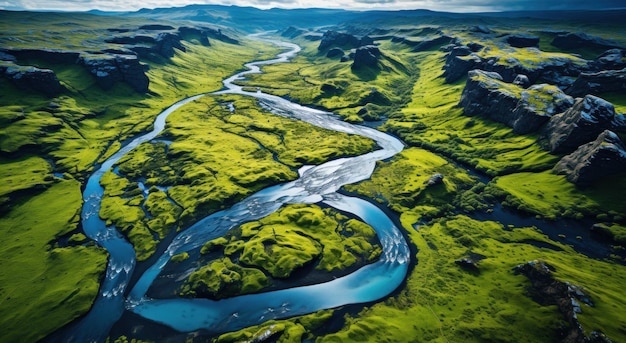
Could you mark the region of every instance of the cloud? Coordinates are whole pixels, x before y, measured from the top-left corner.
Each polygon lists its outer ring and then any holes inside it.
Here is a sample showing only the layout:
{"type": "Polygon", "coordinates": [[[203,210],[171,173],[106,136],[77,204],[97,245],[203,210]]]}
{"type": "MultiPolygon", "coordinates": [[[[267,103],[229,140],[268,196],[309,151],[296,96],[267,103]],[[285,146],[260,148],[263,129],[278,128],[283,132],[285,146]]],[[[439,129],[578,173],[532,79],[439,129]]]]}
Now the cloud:
{"type": "Polygon", "coordinates": [[[539,0],[318,0],[313,3],[305,0],[0,0],[0,9],[9,9],[48,10],[83,11],[94,9],[113,11],[133,11],[142,8],[177,7],[192,4],[217,4],[247,6],[252,6],[263,8],[279,7],[284,8],[297,8],[318,7],[352,9],[382,9],[386,10],[409,9],[428,9],[438,11],[463,12],[509,11],[530,10],[565,10],[625,8],[624,0],[575,0],[561,1],[539,0]]]}

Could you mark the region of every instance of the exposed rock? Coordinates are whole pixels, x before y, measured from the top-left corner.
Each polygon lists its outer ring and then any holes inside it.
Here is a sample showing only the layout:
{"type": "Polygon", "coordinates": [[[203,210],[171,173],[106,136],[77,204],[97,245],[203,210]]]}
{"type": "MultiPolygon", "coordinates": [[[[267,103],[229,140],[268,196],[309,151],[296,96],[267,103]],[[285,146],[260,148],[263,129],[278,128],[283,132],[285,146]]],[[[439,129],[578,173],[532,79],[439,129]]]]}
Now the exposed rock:
{"type": "Polygon", "coordinates": [[[543,72],[537,81],[540,82],[547,83],[555,85],[564,90],[570,87],[574,83],[578,76],[574,76],[564,75],[558,71],[550,70],[547,71],[543,72]]]}
{"type": "Polygon", "coordinates": [[[456,40],[452,37],[447,35],[443,35],[430,39],[421,41],[419,44],[417,44],[413,50],[414,51],[416,52],[428,50],[434,47],[439,45],[448,44],[453,42],[456,40]]]}
{"type": "Polygon", "coordinates": [[[506,42],[510,45],[517,48],[537,47],[539,43],[540,38],[536,36],[524,34],[513,34],[505,37],[506,42]]]}
{"type": "Polygon", "coordinates": [[[330,30],[325,32],[318,47],[318,50],[321,51],[331,47],[340,47],[349,49],[352,48],[357,48],[362,46],[371,45],[374,43],[370,37],[366,36],[360,38],[350,34],[330,30]]]}
{"type": "Polygon", "coordinates": [[[593,61],[589,63],[590,67],[593,71],[614,70],[618,70],[626,68],[626,50],[620,49],[609,49],[599,56],[593,61]]]}
{"type": "Polygon", "coordinates": [[[179,27],[178,31],[182,37],[187,39],[187,37],[197,37],[199,42],[203,45],[206,46],[210,46],[210,41],[209,41],[207,32],[204,30],[193,27],[188,27],[182,26],[184,27],[179,27]]]}
{"type": "Polygon", "coordinates": [[[575,151],[572,154],[564,156],[557,164],[554,169],[555,173],[566,175],[568,180],[576,185],[583,186],[589,185],[602,178],[622,172],[626,172],[626,145],[619,138],[616,134],[608,130],[606,130],[599,135],[595,141],[582,145],[575,151]]]}
{"type": "Polygon", "coordinates": [[[166,32],[162,32],[155,35],[132,35],[113,37],[104,41],[115,44],[132,45],[137,45],[129,48],[143,57],[150,57],[148,53],[153,52],[168,59],[174,55],[174,48],[175,48],[181,51],[187,51],[181,42],[181,37],[178,33],[166,32]]]}
{"type": "Polygon", "coordinates": [[[441,184],[443,183],[444,176],[442,174],[438,173],[437,173],[433,175],[423,183],[428,186],[429,186],[441,184]]]}
{"type": "Polygon", "coordinates": [[[587,94],[599,94],[607,92],[618,92],[626,90],[626,68],[619,70],[608,70],[595,73],[581,73],[574,83],[568,88],[567,93],[573,96],[583,96],[587,94]]]}
{"type": "Polygon", "coordinates": [[[89,55],[86,54],[80,57],[79,63],[85,66],[96,79],[97,84],[104,89],[110,89],[117,81],[124,81],[137,92],[144,93],[148,91],[149,79],[145,74],[143,65],[141,65],[137,56],[129,55],[93,54],[89,55]]]}
{"type": "Polygon", "coordinates": [[[378,68],[378,59],[382,56],[378,47],[373,45],[366,46],[362,46],[355,50],[354,61],[351,67],[352,70],[356,70],[364,68],[378,68]]]}
{"type": "Polygon", "coordinates": [[[334,47],[336,48],[332,48],[327,52],[326,57],[330,58],[339,57],[341,57],[340,58],[344,56],[344,51],[340,48],[334,47]]]}
{"type": "Polygon", "coordinates": [[[231,44],[239,44],[239,41],[231,37],[230,37],[223,33],[221,29],[214,29],[206,27],[201,27],[200,29],[204,32],[205,32],[208,37],[213,38],[220,41],[231,44]]]}
{"type": "Polygon", "coordinates": [[[155,40],[156,45],[155,49],[160,55],[164,57],[169,58],[174,56],[174,48],[184,52],[187,50],[182,44],[180,35],[177,33],[164,32],[158,34],[155,40]]]}
{"type": "Polygon", "coordinates": [[[484,47],[484,46],[478,43],[474,42],[471,42],[466,45],[471,49],[472,52],[477,52],[483,49],[484,47]]]}
{"type": "Polygon", "coordinates": [[[468,258],[463,258],[461,259],[455,260],[455,263],[461,267],[462,268],[467,270],[476,272],[479,271],[477,264],[472,260],[468,258]]]}
{"type": "Polygon", "coordinates": [[[340,58],[340,62],[346,62],[351,60],[351,56],[349,55],[345,55],[340,58]]]}
{"type": "Polygon", "coordinates": [[[444,75],[446,83],[452,83],[458,80],[467,75],[470,70],[475,69],[481,64],[482,60],[481,58],[474,54],[471,54],[466,56],[452,56],[448,58],[444,67],[444,75]]]}
{"type": "Polygon", "coordinates": [[[588,95],[583,98],[578,98],[573,106],[565,112],[553,116],[549,121],[545,128],[544,137],[547,141],[547,147],[551,153],[568,153],[573,151],[583,144],[593,141],[600,133],[609,128],[615,116],[614,106],[610,103],[602,99],[592,95],[588,95]]]}
{"type": "Polygon", "coordinates": [[[459,104],[464,110],[464,114],[470,116],[484,116],[512,127],[515,133],[523,134],[535,131],[548,121],[551,116],[568,108],[573,105],[573,99],[554,86],[544,84],[532,86],[525,90],[517,85],[504,82],[498,73],[479,70],[473,70],[468,73],[468,79],[459,104]]]}
{"type": "Polygon", "coordinates": [[[525,275],[529,280],[531,284],[527,289],[528,295],[535,301],[543,306],[556,306],[568,325],[562,329],[560,342],[585,342],[586,338],[577,317],[577,312],[582,310],[576,299],[576,294],[571,292],[570,284],[555,279],[552,274],[553,268],[545,263],[540,261],[532,261],[517,266],[513,269],[515,273],[525,275]]]}
{"type": "Polygon", "coordinates": [[[8,79],[17,87],[21,89],[34,91],[42,93],[49,97],[56,96],[64,90],[56,75],[52,70],[46,69],[42,69],[30,66],[20,66],[10,62],[4,62],[0,64],[0,74],[8,79]]]}
{"type": "Polygon", "coordinates": [[[139,27],[139,29],[144,30],[174,30],[175,28],[171,26],[167,25],[155,24],[147,24],[149,25],[144,25],[139,27]]]}
{"type": "Polygon", "coordinates": [[[16,62],[16,57],[10,54],[0,51],[0,61],[7,61],[16,62]]]}
{"type": "Polygon", "coordinates": [[[626,133],[626,115],[624,114],[616,114],[610,125],[610,129],[617,132],[626,133]]]}
{"type": "Polygon", "coordinates": [[[587,34],[582,32],[576,33],[570,33],[559,35],[553,39],[551,43],[552,45],[561,49],[595,48],[607,49],[618,48],[622,48],[617,42],[593,36],[587,34]]]}
{"type": "Polygon", "coordinates": [[[478,26],[473,26],[470,30],[470,31],[480,33],[487,34],[491,34],[493,31],[487,27],[483,25],[476,25],[478,26]]]}
{"type": "Polygon", "coordinates": [[[513,84],[517,85],[523,88],[527,88],[531,85],[530,81],[526,75],[522,74],[518,74],[513,81],[513,84]]]}
{"type": "Polygon", "coordinates": [[[81,52],[77,51],[69,51],[53,49],[0,49],[3,52],[11,55],[17,58],[18,61],[24,59],[30,59],[45,60],[46,62],[53,63],[72,64],[76,63],[81,52]]]}

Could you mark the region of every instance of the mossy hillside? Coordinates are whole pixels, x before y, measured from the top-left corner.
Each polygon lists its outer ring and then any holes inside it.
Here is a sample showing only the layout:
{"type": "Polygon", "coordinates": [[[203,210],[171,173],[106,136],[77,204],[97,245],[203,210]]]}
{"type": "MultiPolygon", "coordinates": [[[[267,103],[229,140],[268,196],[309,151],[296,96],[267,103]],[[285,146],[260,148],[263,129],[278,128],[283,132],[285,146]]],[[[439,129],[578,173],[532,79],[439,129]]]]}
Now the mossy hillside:
{"type": "Polygon", "coordinates": [[[522,276],[513,274],[512,267],[530,260],[541,259],[556,267],[556,278],[583,287],[596,304],[593,308],[585,305],[579,317],[586,332],[600,329],[611,337],[622,337],[623,322],[614,319],[621,317],[615,312],[622,305],[623,299],[619,299],[619,286],[625,275],[622,267],[610,262],[589,259],[572,251],[569,247],[553,242],[532,228],[516,228],[506,231],[499,223],[475,221],[463,215],[440,220],[433,224],[420,226],[418,231],[406,226],[411,239],[418,247],[418,263],[407,279],[407,287],[399,294],[363,310],[355,317],[349,316],[342,331],[319,338],[320,342],[349,341],[378,341],[403,342],[409,337],[418,338],[422,341],[464,341],[473,342],[496,341],[517,341],[554,342],[562,319],[555,306],[541,306],[530,299],[525,292],[530,283],[522,276]],[[486,257],[476,264],[478,268],[475,272],[462,269],[453,261],[472,254],[479,254],[486,257]],[[558,250],[539,248],[527,242],[535,240],[548,243],[558,250]],[[607,288],[603,289],[604,278],[608,278],[607,288]],[[604,309],[607,313],[599,314],[604,309]]]}
{"type": "Polygon", "coordinates": [[[558,161],[558,157],[549,154],[536,143],[536,137],[531,135],[516,135],[504,125],[480,118],[463,116],[461,108],[456,107],[460,99],[465,80],[461,80],[452,85],[444,84],[444,79],[440,77],[444,54],[440,52],[431,52],[427,53],[418,53],[420,60],[420,76],[413,88],[413,99],[401,112],[393,116],[384,124],[383,129],[397,134],[407,143],[441,153],[491,175],[507,174],[516,171],[548,170],[558,161]]]}
{"type": "Polygon", "coordinates": [[[344,270],[375,261],[382,252],[372,227],[360,221],[348,217],[330,208],[322,208],[316,205],[288,205],[260,220],[246,223],[230,232],[227,237],[221,237],[208,242],[200,249],[203,255],[222,250],[226,258],[211,261],[193,272],[182,287],[182,295],[223,297],[259,291],[272,284],[272,278],[287,279],[295,272],[306,266],[313,266],[317,271],[339,273],[344,270]],[[229,288],[227,294],[222,292],[229,288]]]}
{"type": "Polygon", "coordinates": [[[501,190],[505,193],[505,204],[523,211],[552,219],[562,216],[579,218],[585,216],[598,217],[598,219],[605,219],[624,220],[623,216],[626,211],[626,204],[623,200],[623,195],[626,190],[626,180],[619,176],[609,178],[600,181],[588,188],[580,188],[567,181],[563,175],[557,175],[549,171],[534,173],[516,173],[495,178],[487,190],[495,194],[502,195],[501,190]]]}
{"type": "Polygon", "coordinates": [[[353,122],[361,122],[365,119],[376,120],[398,110],[408,101],[412,83],[415,77],[412,56],[406,46],[383,41],[379,44],[383,57],[379,60],[379,68],[367,68],[360,70],[351,70],[352,61],[341,62],[336,58],[329,58],[317,50],[318,42],[312,42],[301,38],[295,41],[304,48],[291,62],[263,67],[264,74],[253,75],[242,84],[259,88],[265,92],[281,96],[287,96],[299,103],[320,106],[336,113],[346,120],[353,122]],[[356,114],[364,107],[368,109],[368,115],[356,114]]]}
{"type": "Polygon", "coordinates": [[[435,207],[440,211],[451,210],[456,195],[469,188],[477,182],[475,177],[470,176],[465,170],[456,166],[445,159],[429,151],[419,148],[410,148],[404,150],[387,162],[379,162],[375,171],[370,179],[355,185],[349,185],[345,187],[348,191],[353,191],[379,201],[387,203],[389,207],[398,213],[402,213],[411,209],[417,204],[435,207]],[[428,185],[428,181],[434,174],[443,174],[443,184],[428,185]]]}
{"type": "Polygon", "coordinates": [[[34,197],[26,198],[15,204],[10,212],[0,218],[0,225],[3,229],[0,238],[0,265],[0,322],[3,328],[0,337],[1,341],[36,341],[78,317],[88,310],[98,291],[100,279],[106,267],[106,254],[103,250],[92,245],[59,247],[54,243],[59,236],[77,230],[80,210],[81,196],[78,182],[71,180],[60,180],[34,197]]]}

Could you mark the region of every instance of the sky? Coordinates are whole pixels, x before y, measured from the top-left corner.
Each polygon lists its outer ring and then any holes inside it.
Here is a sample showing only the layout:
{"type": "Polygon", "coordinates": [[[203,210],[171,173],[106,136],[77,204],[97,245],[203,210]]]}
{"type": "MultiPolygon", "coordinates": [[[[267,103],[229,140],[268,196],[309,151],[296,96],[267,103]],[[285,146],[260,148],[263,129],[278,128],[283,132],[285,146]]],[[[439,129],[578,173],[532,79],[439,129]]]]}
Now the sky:
{"type": "Polygon", "coordinates": [[[436,11],[459,12],[482,12],[532,10],[594,9],[626,8],[626,0],[318,0],[314,1],[296,0],[0,0],[0,9],[15,10],[49,10],[72,11],[85,11],[96,9],[107,11],[134,11],[143,8],[172,7],[179,7],[191,4],[210,4],[250,6],[266,9],[274,7],[285,8],[308,8],[312,7],[362,10],[373,9],[391,10],[408,9],[427,9],[436,11]]]}

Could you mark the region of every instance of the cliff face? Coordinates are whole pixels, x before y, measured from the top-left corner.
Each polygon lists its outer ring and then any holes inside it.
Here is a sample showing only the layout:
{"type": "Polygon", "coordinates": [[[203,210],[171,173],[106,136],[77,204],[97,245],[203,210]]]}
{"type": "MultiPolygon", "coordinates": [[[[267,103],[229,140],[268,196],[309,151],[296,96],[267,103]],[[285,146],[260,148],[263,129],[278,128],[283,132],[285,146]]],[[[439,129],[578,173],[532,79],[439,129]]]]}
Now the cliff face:
{"type": "Polygon", "coordinates": [[[543,135],[547,145],[548,150],[553,153],[568,153],[573,151],[581,145],[592,141],[601,133],[606,129],[610,128],[615,118],[615,113],[614,106],[610,103],[602,99],[592,95],[588,95],[583,98],[577,99],[573,107],[563,113],[553,116],[547,124],[543,135]]]}
{"type": "Polygon", "coordinates": [[[563,157],[557,164],[554,169],[554,173],[565,174],[568,180],[576,185],[585,186],[603,178],[621,172],[626,171],[626,145],[619,138],[616,134],[609,130],[605,130],[592,142],[582,145],[572,153],[563,157]]]}
{"type": "Polygon", "coordinates": [[[516,133],[523,134],[536,131],[550,119],[554,114],[564,111],[573,105],[573,99],[565,94],[557,87],[544,84],[534,85],[526,89],[518,85],[504,82],[498,73],[473,70],[468,73],[468,78],[459,106],[463,107],[466,115],[472,116],[481,115],[510,126],[516,133]]]}

